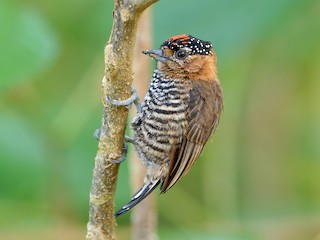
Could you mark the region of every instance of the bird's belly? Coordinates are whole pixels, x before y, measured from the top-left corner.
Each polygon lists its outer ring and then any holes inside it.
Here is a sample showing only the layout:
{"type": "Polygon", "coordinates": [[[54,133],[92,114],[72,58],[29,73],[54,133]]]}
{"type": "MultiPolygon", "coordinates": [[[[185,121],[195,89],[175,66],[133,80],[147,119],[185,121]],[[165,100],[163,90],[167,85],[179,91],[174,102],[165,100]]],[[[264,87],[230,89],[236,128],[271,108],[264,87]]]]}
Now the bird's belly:
{"type": "Polygon", "coordinates": [[[186,123],[185,109],[181,108],[175,108],[163,106],[152,109],[152,104],[148,109],[134,119],[132,126],[134,133],[136,145],[135,146],[141,160],[146,165],[155,163],[160,164],[167,163],[169,160],[170,153],[172,146],[181,142],[185,132],[187,121],[186,123]]]}

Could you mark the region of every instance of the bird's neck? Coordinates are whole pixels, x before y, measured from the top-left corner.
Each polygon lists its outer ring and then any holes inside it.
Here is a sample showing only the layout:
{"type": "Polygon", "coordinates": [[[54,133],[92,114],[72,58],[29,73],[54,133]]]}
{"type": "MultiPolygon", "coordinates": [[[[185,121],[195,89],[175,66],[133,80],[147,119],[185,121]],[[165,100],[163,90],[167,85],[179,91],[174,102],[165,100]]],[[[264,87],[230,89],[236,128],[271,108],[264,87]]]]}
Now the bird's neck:
{"type": "Polygon", "coordinates": [[[178,79],[199,80],[212,82],[215,81],[219,82],[218,77],[216,61],[215,55],[209,56],[205,56],[201,55],[196,57],[198,58],[193,58],[192,61],[185,63],[181,64],[180,66],[176,64],[171,64],[171,62],[166,63],[158,62],[157,68],[163,75],[165,79],[178,79]]]}
{"type": "Polygon", "coordinates": [[[219,82],[218,78],[217,67],[216,62],[214,57],[209,57],[211,58],[206,57],[205,60],[201,60],[201,66],[196,59],[190,65],[186,66],[187,76],[188,79],[193,80],[213,81],[217,81],[219,82]]]}

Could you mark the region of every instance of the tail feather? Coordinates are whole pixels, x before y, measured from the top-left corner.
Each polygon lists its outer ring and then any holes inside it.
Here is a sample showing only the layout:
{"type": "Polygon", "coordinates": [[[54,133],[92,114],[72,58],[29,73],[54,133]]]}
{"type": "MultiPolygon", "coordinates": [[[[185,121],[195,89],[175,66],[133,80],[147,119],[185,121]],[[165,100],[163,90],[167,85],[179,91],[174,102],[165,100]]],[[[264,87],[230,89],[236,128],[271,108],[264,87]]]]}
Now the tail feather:
{"type": "Polygon", "coordinates": [[[118,211],[115,213],[115,217],[119,217],[120,216],[128,211],[140,202],[145,198],[160,184],[161,180],[159,180],[155,182],[150,182],[150,183],[143,186],[132,198],[129,203],[128,203],[118,211]]]}

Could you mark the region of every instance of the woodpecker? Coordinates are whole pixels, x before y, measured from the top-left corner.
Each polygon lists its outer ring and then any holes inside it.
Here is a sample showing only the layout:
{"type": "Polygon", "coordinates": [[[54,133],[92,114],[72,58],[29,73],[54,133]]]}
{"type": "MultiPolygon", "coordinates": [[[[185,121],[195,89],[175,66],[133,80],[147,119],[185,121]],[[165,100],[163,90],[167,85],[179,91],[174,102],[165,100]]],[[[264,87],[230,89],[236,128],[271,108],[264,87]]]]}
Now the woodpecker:
{"type": "MultiPolygon", "coordinates": [[[[116,217],[125,213],[145,198],[160,184],[161,193],[164,193],[174,186],[179,179],[187,174],[198,158],[210,136],[217,128],[223,107],[223,94],[217,73],[216,56],[211,43],[186,34],[182,34],[170,38],[161,45],[160,49],[154,50],[147,50],[143,52],[157,61],[157,67],[154,71],[148,91],[141,105],[141,109],[131,123],[135,138],[131,140],[142,162],[146,167],[146,174],[143,187],[132,197],[131,201],[116,213],[116,217]]],[[[117,105],[115,101],[109,100],[112,104],[117,105]]]]}

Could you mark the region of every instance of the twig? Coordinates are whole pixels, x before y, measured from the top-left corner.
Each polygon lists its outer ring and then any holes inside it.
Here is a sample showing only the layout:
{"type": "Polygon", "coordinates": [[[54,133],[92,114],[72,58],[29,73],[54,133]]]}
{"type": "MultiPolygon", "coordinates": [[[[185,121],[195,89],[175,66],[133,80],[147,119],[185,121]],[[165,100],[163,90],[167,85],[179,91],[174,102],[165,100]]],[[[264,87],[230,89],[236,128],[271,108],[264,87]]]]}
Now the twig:
{"type": "MultiPolygon", "coordinates": [[[[143,13],[137,31],[137,39],[134,57],[134,84],[141,100],[145,96],[149,84],[150,76],[150,59],[145,57],[145,55],[141,54],[142,50],[151,49],[151,19],[150,8],[143,13]]],[[[132,226],[132,240],[157,240],[157,224],[156,201],[154,194],[151,194],[134,208],[132,210],[131,220],[132,226]]],[[[134,194],[143,184],[146,171],[145,166],[143,166],[136,153],[130,157],[129,168],[130,166],[131,184],[133,192],[134,194]]]]}
{"type": "Polygon", "coordinates": [[[86,238],[92,240],[103,240],[116,239],[116,235],[115,231],[116,223],[114,216],[114,197],[119,165],[111,162],[111,160],[116,160],[121,156],[122,152],[128,109],[124,107],[114,107],[107,103],[106,96],[108,96],[112,99],[121,100],[127,99],[131,94],[131,85],[133,78],[132,67],[133,51],[135,43],[138,20],[144,10],[158,0],[114,0],[113,21],[113,26],[110,38],[105,48],[105,76],[102,82],[102,101],[104,108],[100,138],[96,157],[90,194],[90,198],[89,221],[87,225],[87,234],[86,238]]]}

